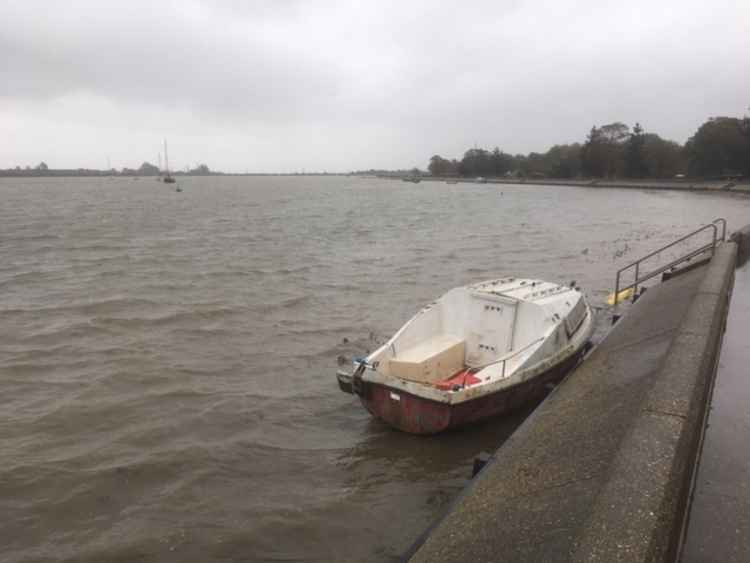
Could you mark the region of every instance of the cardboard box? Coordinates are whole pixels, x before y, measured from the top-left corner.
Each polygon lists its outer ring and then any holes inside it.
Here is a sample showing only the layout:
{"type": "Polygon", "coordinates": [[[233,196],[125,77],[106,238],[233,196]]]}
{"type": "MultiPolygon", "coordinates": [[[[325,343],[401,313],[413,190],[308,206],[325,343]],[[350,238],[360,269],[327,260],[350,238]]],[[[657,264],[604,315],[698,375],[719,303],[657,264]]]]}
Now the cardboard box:
{"type": "Polygon", "coordinates": [[[390,360],[389,365],[390,374],[401,379],[423,383],[433,383],[448,378],[465,367],[465,342],[454,337],[440,336],[429,340],[409,349],[397,354],[396,358],[390,360]]]}

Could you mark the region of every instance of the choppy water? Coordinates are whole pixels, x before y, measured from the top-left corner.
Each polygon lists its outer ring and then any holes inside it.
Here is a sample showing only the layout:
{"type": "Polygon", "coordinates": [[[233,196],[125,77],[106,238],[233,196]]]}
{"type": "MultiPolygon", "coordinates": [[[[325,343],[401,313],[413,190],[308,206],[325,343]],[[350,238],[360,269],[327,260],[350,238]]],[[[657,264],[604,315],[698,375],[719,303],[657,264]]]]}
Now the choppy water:
{"type": "Polygon", "coordinates": [[[397,559],[466,482],[474,455],[497,447],[525,414],[432,439],[396,433],[373,419],[350,397],[339,392],[334,379],[337,357],[363,353],[392,332],[425,303],[453,286],[505,274],[578,282],[599,305],[610,289],[616,267],[716,216],[725,216],[734,228],[750,222],[750,200],[735,196],[620,190],[395,182],[350,178],[182,178],[183,194],[151,180],[53,179],[0,180],[0,559],[4,561],[387,561],[397,559]]]}

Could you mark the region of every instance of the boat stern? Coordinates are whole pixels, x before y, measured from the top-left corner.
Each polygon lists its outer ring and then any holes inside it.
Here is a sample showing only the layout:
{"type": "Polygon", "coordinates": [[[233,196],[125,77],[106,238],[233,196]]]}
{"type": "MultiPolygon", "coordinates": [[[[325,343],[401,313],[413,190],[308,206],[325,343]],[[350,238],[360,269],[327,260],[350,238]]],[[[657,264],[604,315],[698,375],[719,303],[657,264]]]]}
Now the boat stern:
{"type": "MultiPolygon", "coordinates": [[[[364,407],[374,416],[384,421],[396,429],[413,434],[436,434],[449,428],[451,424],[451,408],[448,402],[428,399],[380,381],[382,377],[372,368],[365,373],[369,365],[365,362],[356,364],[355,371],[338,370],[335,375],[341,392],[357,396],[364,407]]],[[[442,394],[445,392],[436,390],[435,392],[442,394]]]]}
{"type": "Polygon", "coordinates": [[[397,429],[410,434],[429,435],[440,433],[451,427],[452,423],[452,409],[450,404],[426,399],[385,385],[369,383],[366,396],[360,395],[360,400],[371,414],[397,429]]]}
{"type": "Polygon", "coordinates": [[[354,371],[350,373],[343,370],[338,370],[336,374],[338,384],[341,391],[350,394],[363,395],[364,385],[362,379],[363,374],[368,365],[367,361],[362,359],[357,359],[355,362],[356,367],[354,371]]]}
{"type": "Polygon", "coordinates": [[[354,394],[353,385],[353,374],[342,370],[337,370],[336,376],[340,391],[350,394],[354,394]]]}

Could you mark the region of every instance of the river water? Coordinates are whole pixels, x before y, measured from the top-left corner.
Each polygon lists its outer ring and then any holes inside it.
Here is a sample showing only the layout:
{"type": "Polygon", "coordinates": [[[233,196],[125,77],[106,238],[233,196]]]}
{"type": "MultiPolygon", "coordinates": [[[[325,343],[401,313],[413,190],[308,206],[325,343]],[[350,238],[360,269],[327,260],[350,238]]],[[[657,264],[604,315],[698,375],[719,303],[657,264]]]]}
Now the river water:
{"type": "MultiPolygon", "coordinates": [[[[396,432],[370,417],[352,397],[339,392],[334,378],[338,356],[349,358],[372,349],[427,302],[454,286],[508,274],[567,282],[575,279],[598,307],[611,289],[616,268],[720,215],[736,228],[750,222],[750,200],[739,196],[588,188],[401,182],[341,177],[211,177],[179,179],[183,193],[149,179],[1,179],[0,184],[0,511],[0,561],[395,561],[468,481],[474,456],[495,449],[529,411],[438,437],[415,437],[396,432]]],[[[609,321],[601,310],[599,335],[609,321]]]]}

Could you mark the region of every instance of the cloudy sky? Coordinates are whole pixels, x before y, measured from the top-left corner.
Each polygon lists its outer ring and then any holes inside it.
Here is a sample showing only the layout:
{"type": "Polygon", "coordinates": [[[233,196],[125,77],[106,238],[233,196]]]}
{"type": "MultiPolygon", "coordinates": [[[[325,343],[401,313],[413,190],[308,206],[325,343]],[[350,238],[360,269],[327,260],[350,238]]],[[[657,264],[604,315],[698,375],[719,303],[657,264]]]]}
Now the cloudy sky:
{"type": "Polygon", "coordinates": [[[638,120],[647,130],[683,143],[708,116],[750,114],[750,0],[549,1],[503,0],[450,2],[401,0],[343,1],[291,0],[137,1],[128,2],[3,0],[0,4],[0,168],[48,163],[52,167],[105,167],[108,157],[116,168],[156,161],[162,138],[168,138],[173,169],[203,163],[224,171],[278,171],[424,167],[433,153],[458,158],[470,146],[499,147],[509,153],[543,151],[553,144],[582,141],[592,125],[620,120],[632,126],[638,120]]]}

